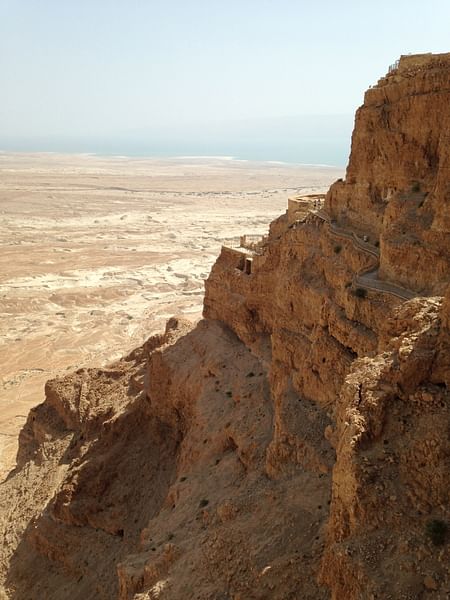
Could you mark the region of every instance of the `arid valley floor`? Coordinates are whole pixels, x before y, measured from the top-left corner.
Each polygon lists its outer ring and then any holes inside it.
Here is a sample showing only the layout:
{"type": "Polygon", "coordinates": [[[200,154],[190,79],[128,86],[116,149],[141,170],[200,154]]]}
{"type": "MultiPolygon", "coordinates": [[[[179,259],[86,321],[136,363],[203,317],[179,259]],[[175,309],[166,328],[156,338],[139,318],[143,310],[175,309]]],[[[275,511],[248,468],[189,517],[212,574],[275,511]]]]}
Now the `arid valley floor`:
{"type": "Polygon", "coordinates": [[[203,283],[223,243],[236,245],[242,233],[264,233],[270,221],[284,211],[288,196],[301,192],[323,191],[343,173],[332,167],[301,166],[216,159],[136,159],[83,156],[0,154],[0,481],[14,465],[18,434],[30,408],[44,400],[44,383],[48,379],[83,366],[104,364],[120,356],[163,327],[165,320],[174,314],[183,314],[193,320],[200,317],[203,297],[203,283]]]}

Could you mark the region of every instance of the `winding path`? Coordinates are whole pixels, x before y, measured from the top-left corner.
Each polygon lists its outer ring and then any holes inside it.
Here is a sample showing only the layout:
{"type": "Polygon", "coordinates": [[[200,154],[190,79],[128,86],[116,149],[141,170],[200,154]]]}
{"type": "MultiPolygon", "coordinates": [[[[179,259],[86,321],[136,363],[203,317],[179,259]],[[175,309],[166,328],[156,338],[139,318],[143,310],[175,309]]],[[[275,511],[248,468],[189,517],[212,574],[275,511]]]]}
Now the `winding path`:
{"type": "Polygon", "coordinates": [[[380,292],[387,293],[403,300],[409,300],[417,296],[417,293],[392,283],[378,279],[380,251],[377,247],[359,238],[355,233],[342,228],[333,223],[329,215],[322,210],[310,213],[328,224],[330,233],[339,238],[347,239],[358,249],[376,258],[377,264],[376,268],[371,267],[367,270],[361,272],[354,277],[354,284],[365,289],[380,292]]]}

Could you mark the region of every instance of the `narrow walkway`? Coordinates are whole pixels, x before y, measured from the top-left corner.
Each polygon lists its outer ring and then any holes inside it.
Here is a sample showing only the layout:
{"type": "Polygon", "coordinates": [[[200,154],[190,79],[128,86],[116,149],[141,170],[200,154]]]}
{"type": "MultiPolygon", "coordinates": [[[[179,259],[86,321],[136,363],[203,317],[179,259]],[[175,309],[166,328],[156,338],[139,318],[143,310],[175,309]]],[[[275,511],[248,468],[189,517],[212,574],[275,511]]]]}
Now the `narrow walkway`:
{"type": "Polygon", "coordinates": [[[355,247],[379,259],[380,253],[378,247],[367,242],[362,239],[353,232],[343,229],[332,222],[330,217],[322,210],[315,212],[314,214],[324,221],[328,223],[330,232],[338,237],[345,238],[352,242],[355,247]]]}
{"type": "Polygon", "coordinates": [[[417,293],[392,283],[378,279],[380,251],[377,247],[361,239],[353,232],[341,228],[334,224],[329,216],[322,210],[310,213],[328,224],[330,233],[339,238],[343,238],[351,241],[354,247],[376,258],[378,263],[375,268],[371,267],[366,271],[361,272],[354,277],[354,284],[365,289],[389,294],[404,300],[409,300],[417,296],[417,293]]]}
{"type": "Polygon", "coordinates": [[[417,293],[392,283],[391,283],[378,279],[378,269],[374,269],[363,274],[356,275],[355,279],[355,283],[369,290],[385,292],[395,296],[401,299],[408,300],[417,296],[417,293]]]}

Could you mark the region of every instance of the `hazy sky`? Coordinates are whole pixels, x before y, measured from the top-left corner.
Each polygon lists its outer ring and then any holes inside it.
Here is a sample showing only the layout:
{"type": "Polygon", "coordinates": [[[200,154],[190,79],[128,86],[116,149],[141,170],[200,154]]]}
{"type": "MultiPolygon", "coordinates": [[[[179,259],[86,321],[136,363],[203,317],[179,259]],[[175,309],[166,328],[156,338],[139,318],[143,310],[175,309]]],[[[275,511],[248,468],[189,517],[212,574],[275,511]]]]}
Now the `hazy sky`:
{"type": "Polygon", "coordinates": [[[386,72],[389,65],[403,53],[450,51],[450,0],[309,0],[0,0],[0,149],[3,139],[57,137],[134,136],[143,132],[206,131],[231,123],[248,123],[254,119],[316,115],[351,115],[362,100],[364,90],[386,72]]]}

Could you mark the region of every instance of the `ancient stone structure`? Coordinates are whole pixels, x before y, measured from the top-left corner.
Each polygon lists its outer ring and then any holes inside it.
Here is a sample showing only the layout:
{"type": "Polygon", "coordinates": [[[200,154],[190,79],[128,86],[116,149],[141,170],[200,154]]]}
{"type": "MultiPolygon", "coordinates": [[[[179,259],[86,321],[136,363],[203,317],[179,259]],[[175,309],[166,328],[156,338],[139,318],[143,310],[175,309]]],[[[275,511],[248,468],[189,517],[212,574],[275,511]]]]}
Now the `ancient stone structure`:
{"type": "Polygon", "coordinates": [[[322,207],[325,195],[321,194],[316,194],[314,195],[298,196],[288,199],[288,204],[287,215],[288,225],[291,225],[297,222],[304,220],[310,212],[319,210],[322,207]]]}
{"type": "Polygon", "coordinates": [[[240,237],[240,247],[249,250],[260,253],[263,249],[263,248],[267,241],[267,236],[259,235],[252,235],[246,234],[240,237]]]}
{"type": "Polygon", "coordinates": [[[256,250],[223,248],[205,285],[204,318],[196,327],[172,318],[165,332],[107,369],[84,370],[47,384],[47,401],[32,411],[22,432],[17,468],[0,487],[1,533],[7,542],[0,558],[5,597],[58,600],[78,598],[242,600],[389,600],[445,599],[450,597],[450,394],[450,304],[449,207],[450,55],[405,56],[366,96],[364,105],[358,110],[347,177],[331,186],[322,207],[303,199],[292,199],[285,214],[272,223],[267,240],[256,250]]]}

